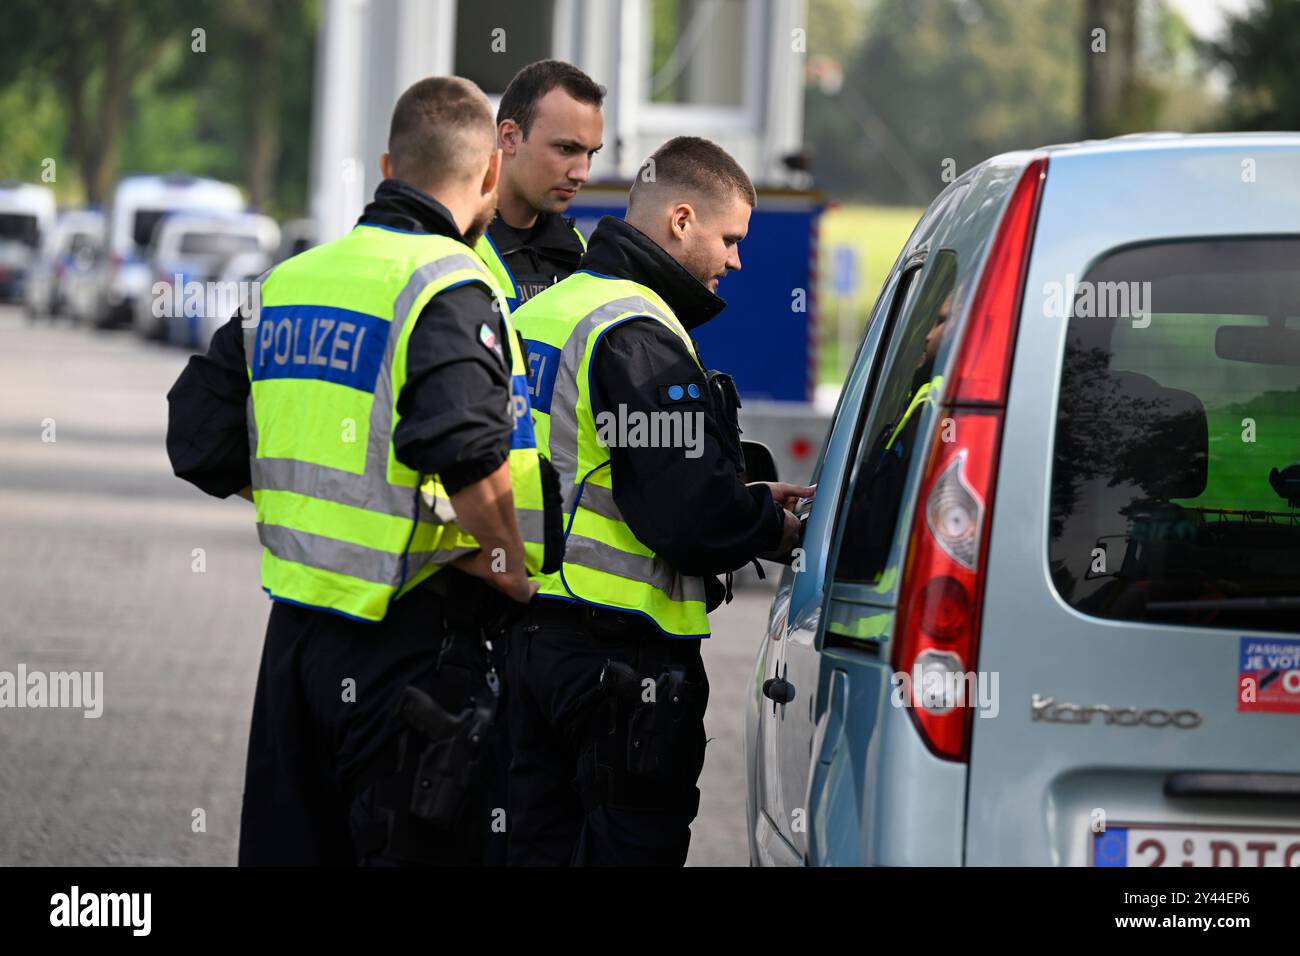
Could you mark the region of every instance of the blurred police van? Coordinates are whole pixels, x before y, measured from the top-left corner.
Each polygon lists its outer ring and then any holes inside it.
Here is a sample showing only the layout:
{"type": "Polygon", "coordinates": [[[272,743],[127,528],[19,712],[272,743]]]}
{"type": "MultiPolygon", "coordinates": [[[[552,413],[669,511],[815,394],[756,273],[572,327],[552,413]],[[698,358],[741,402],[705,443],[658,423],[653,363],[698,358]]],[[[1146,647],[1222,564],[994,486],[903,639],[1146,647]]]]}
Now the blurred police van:
{"type": "Polygon", "coordinates": [[[89,305],[91,313],[81,317],[100,327],[132,323],[141,300],[148,297],[153,281],[144,253],[161,219],[170,213],[184,211],[237,212],[244,208],[244,198],[236,186],[215,180],[178,174],[174,175],[135,175],[126,177],[118,184],[110,207],[107,240],[96,271],[97,297],[89,305]]]}
{"type": "Polygon", "coordinates": [[[28,272],[37,258],[42,244],[53,228],[56,220],[56,205],[53,192],[47,187],[12,181],[0,182],[0,301],[21,302],[28,272]]]}

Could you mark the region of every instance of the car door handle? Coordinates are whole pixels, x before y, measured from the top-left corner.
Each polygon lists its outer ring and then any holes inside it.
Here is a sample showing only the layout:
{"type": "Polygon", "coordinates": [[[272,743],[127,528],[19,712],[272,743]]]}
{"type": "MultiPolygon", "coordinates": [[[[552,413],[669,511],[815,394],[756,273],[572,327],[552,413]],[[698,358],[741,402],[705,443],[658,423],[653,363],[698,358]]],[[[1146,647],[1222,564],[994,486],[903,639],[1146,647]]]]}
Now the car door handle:
{"type": "Polygon", "coordinates": [[[1278,773],[1188,772],[1180,772],[1167,775],[1164,784],[1164,794],[1171,797],[1194,797],[1295,799],[1300,796],[1300,774],[1278,773]]]}
{"type": "Polygon", "coordinates": [[[795,698],[795,688],[793,684],[786,680],[776,677],[765,679],[762,689],[763,694],[775,703],[782,704],[789,704],[795,698]]]}

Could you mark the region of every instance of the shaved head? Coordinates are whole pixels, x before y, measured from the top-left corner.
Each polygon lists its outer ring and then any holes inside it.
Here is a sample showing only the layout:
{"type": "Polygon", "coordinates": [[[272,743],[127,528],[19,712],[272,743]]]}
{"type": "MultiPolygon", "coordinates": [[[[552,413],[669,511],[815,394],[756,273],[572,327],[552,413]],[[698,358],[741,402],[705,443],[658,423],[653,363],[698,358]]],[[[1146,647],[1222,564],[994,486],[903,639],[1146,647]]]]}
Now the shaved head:
{"type": "Polygon", "coordinates": [[[663,144],[642,166],[629,193],[626,221],[655,242],[713,293],[724,275],[741,268],[739,245],[747,233],[750,216],[758,198],[751,181],[740,165],[723,149],[708,140],[697,137],[676,137],[663,144]]]}
{"type": "Polygon", "coordinates": [[[477,85],[461,77],[430,77],[416,82],[401,95],[394,109],[390,129],[388,148],[393,176],[430,193],[447,186],[464,184],[480,177],[496,146],[496,126],[489,101],[477,85]]]}
{"type": "Polygon", "coordinates": [[[653,206],[684,199],[713,206],[725,205],[734,198],[739,198],[752,207],[756,205],[756,192],[749,177],[735,160],[724,150],[709,140],[698,137],[680,136],[669,140],[657,149],[642,165],[629,193],[628,206],[629,217],[653,206]]]}

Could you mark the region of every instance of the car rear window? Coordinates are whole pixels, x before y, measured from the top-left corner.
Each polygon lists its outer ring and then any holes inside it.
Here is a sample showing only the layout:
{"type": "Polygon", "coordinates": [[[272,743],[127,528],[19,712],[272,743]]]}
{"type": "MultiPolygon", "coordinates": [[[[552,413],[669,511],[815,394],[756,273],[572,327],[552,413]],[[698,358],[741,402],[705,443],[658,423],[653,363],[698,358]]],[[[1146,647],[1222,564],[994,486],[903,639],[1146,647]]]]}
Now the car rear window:
{"type": "Polygon", "coordinates": [[[1049,555],[1054,585],[1065,600],[1084,613],[1106,618],[1240,629],[1300,630],[1300,237],[1184,241],[1121,249],[1101,258],[1080,283],[1064,282],[1062,298],[1070,307],[1054,444],[1049,555]]]}

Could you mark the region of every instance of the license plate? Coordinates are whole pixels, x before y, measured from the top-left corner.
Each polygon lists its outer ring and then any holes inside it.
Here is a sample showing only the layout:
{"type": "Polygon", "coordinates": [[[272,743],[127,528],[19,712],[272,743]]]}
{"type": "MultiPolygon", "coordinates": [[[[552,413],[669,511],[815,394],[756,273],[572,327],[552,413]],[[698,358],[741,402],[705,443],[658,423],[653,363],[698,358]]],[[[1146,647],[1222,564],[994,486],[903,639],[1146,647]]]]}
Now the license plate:
{"type": "Polygon", "coordinates": [[[1228,829],[1148,824],[1109,825],[1105,832],[1093,834],[1091,862],[1093,866],[1124,867],[1188,866],[1195,867],[1300,867],[1300,829],[1228,829]]]}

